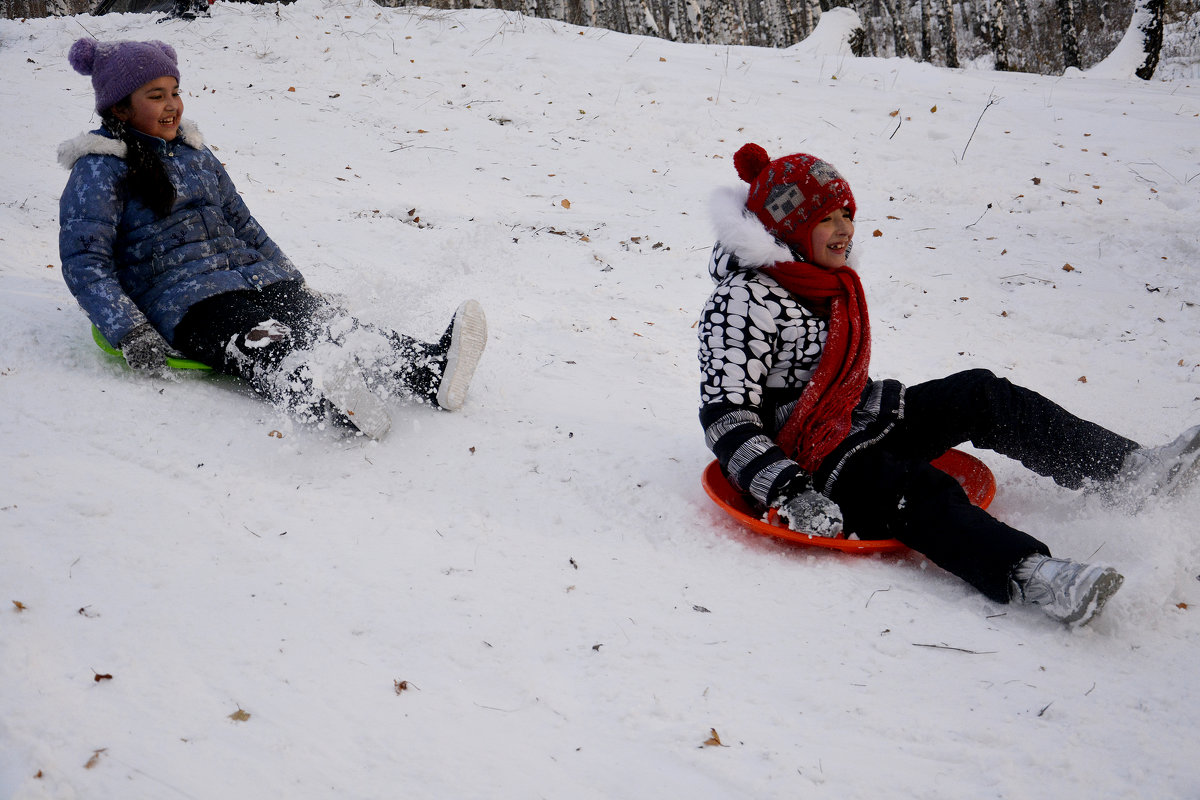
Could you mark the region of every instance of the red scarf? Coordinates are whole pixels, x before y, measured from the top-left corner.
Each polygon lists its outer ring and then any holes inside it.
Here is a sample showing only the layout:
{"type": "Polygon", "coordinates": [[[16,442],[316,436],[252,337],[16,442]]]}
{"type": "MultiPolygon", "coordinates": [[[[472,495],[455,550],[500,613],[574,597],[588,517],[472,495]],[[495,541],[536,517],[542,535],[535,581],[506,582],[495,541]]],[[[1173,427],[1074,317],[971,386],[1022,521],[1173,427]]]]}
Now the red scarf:
{"type": "Polygon", "coordinates": [[[791,415],[775,439],[785,452],[810,473],[815,472],[823,460],[850,432],[852,411],[858,403],[867,381],[870,356],[870,337],[868,313],[864,291],[856,273],[849,267],[826,269],[802,262],[780,262],[762,270],[791,293],[806,301],[812,307],[829,313],[827,340],[816,370],[803,391],[791,415]]]}

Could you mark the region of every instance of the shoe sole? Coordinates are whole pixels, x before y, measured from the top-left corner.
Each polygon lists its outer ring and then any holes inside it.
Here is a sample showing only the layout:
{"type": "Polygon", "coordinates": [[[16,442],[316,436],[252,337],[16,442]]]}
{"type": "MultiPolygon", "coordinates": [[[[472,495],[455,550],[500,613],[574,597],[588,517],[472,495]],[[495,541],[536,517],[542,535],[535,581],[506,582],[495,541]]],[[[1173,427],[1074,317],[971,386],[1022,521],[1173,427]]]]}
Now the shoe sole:
{"type": "Polygon", "coordinates": [[[1073,628],[1078,628],[1086,625],[1096,618],[1110,598],[1120,589],[1124,580],[1123,576],[1111,568],[1106,568],[1089,588],[1085,600],[1072,615],[1062,620],[1065,624],[1073,628]]]}
{"type": "Polygon", "coordinates": [[[438,407],[447,411],[457,411],[464,405],[470,384],[487,342],[487,323],[482,307],[477,301],[469,300],[459,306],[455,314],[451,332],[451,342],[436,397],[438,407]]]}
{"type": "Polygon", "coordinates": [[[384,403],[366,384],[356,366],[351,363],[335,367],[325,379],[325,398],[336,408],[344,414],[354,427],[366,436],[374,440],[379,440],[390,431],[391,421],[384,403]]]}

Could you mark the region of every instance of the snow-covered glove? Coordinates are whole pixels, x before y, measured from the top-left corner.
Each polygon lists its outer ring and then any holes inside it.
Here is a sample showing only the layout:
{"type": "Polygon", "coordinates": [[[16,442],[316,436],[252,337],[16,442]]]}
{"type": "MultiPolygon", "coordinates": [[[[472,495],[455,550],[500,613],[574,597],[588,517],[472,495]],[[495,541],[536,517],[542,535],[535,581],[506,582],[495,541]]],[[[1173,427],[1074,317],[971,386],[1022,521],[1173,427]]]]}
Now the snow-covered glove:
{"type": "Polygon", "coordinates": [[[836,537],[843,532],[843,518],[839,506],[826,496],[812,489],[807,489],[794,496],[780,502],[776,507],[780,518],[785,522],[791,530],[828,538],[836,537]]]}
{"type": "Polygon", "coordinates": [[[171,350],[166,341],[150,323],[146,322],[139,325],[133,329],[121,340],[120,348],[130,368],[158,373],[165,373],[167,369],[167,357],[171,350]]]}

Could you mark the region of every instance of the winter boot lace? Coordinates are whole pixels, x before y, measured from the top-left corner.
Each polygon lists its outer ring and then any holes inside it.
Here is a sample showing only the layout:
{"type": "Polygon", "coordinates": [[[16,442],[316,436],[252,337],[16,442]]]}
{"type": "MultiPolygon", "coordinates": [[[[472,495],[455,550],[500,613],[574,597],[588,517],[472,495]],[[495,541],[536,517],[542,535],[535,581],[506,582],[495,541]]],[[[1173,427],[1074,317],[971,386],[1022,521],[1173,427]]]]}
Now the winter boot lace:
{"type": "Polygon", "coordinates": [[[1087,564],[1036,554],[1024,558],[1013,570],[1010,585],[1010,596],[1013,602],[1040,607],[1047,615],[1072,627],[1085,625],[1097,616],[1107,601],[1122,585],[1124,578],[1113,568],[1101,565],[1087,564]]]}

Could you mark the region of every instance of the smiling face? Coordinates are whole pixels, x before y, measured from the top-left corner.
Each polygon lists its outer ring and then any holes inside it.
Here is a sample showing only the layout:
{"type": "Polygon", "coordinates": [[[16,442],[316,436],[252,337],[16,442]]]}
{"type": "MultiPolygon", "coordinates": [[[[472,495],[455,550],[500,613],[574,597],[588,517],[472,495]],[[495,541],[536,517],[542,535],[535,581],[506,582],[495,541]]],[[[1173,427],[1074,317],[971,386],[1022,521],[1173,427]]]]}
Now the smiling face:
{"type": "Polygon", "coordinates": [[[846,207],[836,210],[816,224],[813,230],[811,240],[812,263],[830,269],[846,266],[846,259],[855,229],[851,212],[846,207]]]}
{"type": "Polygon", "coordinates": [[[139,132],[169,141],[177,137],[183,111],[183,103],[179,93],[179,82],[169,75],[148,82],[132,92],[127,102],[113,106],[113,114],[139,132]]]}

